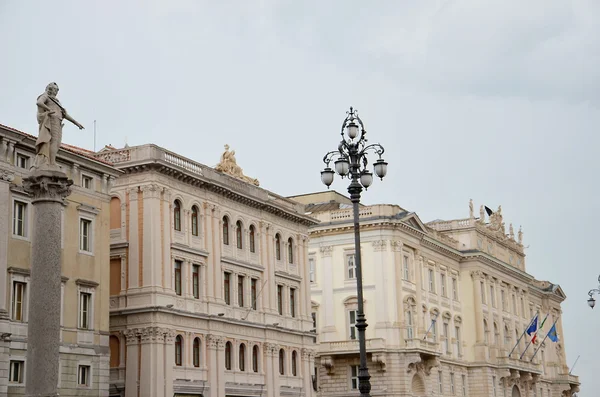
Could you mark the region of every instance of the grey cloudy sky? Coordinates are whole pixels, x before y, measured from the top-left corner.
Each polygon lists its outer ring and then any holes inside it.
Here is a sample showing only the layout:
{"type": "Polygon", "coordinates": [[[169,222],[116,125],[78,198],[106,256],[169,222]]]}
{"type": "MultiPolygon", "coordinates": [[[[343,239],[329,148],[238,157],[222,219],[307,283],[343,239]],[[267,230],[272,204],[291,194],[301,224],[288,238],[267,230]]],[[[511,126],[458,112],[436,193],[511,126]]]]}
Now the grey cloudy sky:
{"type": "MultiPolygon", "coordinates": [[[[468,216],[468,198],[495,208],[502,203],[505,221],[524,226],[528,272],[561,285],[569,297],[563,306],[567,357],[570,364],[581,354],[576,370],[583,384],[580,397],[596,397],[600,384],[598,375],[600,314],[586,307],[587,291],[595,286],[600,269],[595,249],[598,238],[598,194],[600,99],[600,4],[597,0],[349,1],[36,1],[0,0],[0,123],[36,134],[35,100],[50,80],[59,83],[62,103],[87,129],[82,132],[70,125],[65,128],[64,142],[93,149],[93,119],[98,121],[97,146],[155,143],[208,165],[215,165],[226,142],[235,148],[239,165],[266,188],[287,196],[322,189],[319,176],[322,154],[337,147],[339,128],[349,105],[357,107],[373,141],[386,146],[390,174],[381,184],[378,180],[364,196],[365,203],[396,203],[419,214],[424,221],[468,216]]],[[[333,187],[342,192],[347,186],[338,180],[333,187]]]]}

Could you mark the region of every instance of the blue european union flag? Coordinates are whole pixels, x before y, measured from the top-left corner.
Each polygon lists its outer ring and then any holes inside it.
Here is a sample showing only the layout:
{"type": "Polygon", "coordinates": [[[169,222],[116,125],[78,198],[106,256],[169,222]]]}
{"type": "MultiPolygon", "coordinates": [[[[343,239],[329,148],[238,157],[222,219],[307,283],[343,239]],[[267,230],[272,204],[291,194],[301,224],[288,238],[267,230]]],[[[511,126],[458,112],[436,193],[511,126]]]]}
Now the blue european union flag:
{"type": "Polygon", "coordinates": [[[556,332],[556,327],[557,326],[553,325],[549,332],[547,336],[551,341],[556,342],[558,341],[557,330],[556,332]]]}
{"type": "Polygon", "coordinates": [[[538,318],[538,314],[536,314],[533,321],[527,330],[527,334],[530,335],[535,332],[536,332],[537,328],[538,318]]]}

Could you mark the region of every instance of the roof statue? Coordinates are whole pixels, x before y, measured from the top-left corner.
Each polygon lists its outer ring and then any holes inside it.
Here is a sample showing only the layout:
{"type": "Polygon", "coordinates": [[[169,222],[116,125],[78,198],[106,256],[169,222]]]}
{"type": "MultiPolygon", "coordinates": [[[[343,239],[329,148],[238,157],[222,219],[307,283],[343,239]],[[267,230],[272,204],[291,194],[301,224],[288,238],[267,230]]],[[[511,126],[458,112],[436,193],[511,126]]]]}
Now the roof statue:
{"type": "Polygon", "coordinates": [[[521,244],[523,243],[523,234],[521,226],[519,227],[518,236],[518,243],[521,244]]]}
{"type": "Polygon", "coordinates": [[[259,187],[259,180],[244,175],[242,168],[238,165],[235,156],[235,150],[229,150],[230,148],[228,144],[224,146],[225,150],[221,157],[220,162],[216,165],[215,170],[224,173],[241,180],[259,187]]]}
{"type": "Polygon", "coordinates": [[[515,238],[514,230],[513,227],[512,223],[510,223],[509,228],[509,235],[512,240],[516,239],[515,238]]]}
{"type": "Polygon", "coordinates": [[[39,134],[36,143],[36,157],[32,166],[35,169],[49,169],[59,171],[60,169],[56,162],[56,156],[61,144],[63,123],[61,122],[65,119],[76,125],[80,130],[85,128],[70,116],[60,102],[56,97],[58,93],[59,89],[57,84],[53,82],[47,85],[45,92],[37,98],[37,119],[39,126],[39,134]]]}
{"type": "Polygon", "coordinates": [[[473,219],[474,217],[474,206],[473,201],[471,198],[469,201],[469,215],[470,219],[473,219]]]}
{"type": "Polygon", "coordinates": [[[485,212],[484,205],[481,205],[480,208],[480,217],[479,221],[483,224],[485,224],[485,212]]]}

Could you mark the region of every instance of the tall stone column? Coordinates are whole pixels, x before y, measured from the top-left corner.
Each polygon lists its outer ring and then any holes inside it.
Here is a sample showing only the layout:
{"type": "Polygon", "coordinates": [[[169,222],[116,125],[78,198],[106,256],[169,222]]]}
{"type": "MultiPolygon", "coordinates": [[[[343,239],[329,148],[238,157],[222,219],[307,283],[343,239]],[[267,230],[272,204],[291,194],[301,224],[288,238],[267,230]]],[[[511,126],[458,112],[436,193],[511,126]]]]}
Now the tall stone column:
{"type": "Polygon", "coordinates": [[[208,351],[207,358],[209,362],[208,365],[208,377],[210,392],[210,397],[218,397],[218,371],[224,371],[224,368],[218,367],[217,358],[217,350],[219,337],[214,335],[207,335],[207,347],[208,351]]]}
{"type": "Polygon", "coordinates": [[[174,393],[173,388],[173,370],[175,358],[175,346],[174,346],[176,334],[173,330],[166,329],[164,335],[165,336],[164,341],[165,345],[163,359],[164,357],[164,396],[173,396],[174,393]]]}
{"type": "Polygon", "coordinates": [[[25,395],[30,396],[58,396],[61,297],[61,210],[64,200],[71,192],[70,187],[73,183],[63,172],[46,170],[34,172],[23,181],[23,187],[32,196],[33,212],[31,283],[29,295],[29,315],[27,349],[26,382],[25,395]]]}
{"type": "Polygon", "coordinates": [[[278,377],[278,372],[276,375],[276,368],[274,365],[274,356],[278,350],[278,346],[274,344],[270,343],[265,343],[263,346],[264,356],[266,385],[267,397],[278,397],[280,393],[276,389],[276,383],[275,378],[278,377]]]}
{"type": "Polygon", "coordinates": [[[475,328],[476,332],[475,355],[475,360],[486,360],[486,347],[484,341],[483,316],[482,303],[482,290],[481,283],[484,279],[484,275],[481,271],[477,270],[470,273],[473,281],[473,299],[475,311],[475,328]]]}
{"type": "Polygon", "coordinates": [[[127,362],[125,376],[125,397],[138,397],[138,377],[140,352],[139,335],[139,329],[128,329],[123,332],[126,338],[127,362]]]}

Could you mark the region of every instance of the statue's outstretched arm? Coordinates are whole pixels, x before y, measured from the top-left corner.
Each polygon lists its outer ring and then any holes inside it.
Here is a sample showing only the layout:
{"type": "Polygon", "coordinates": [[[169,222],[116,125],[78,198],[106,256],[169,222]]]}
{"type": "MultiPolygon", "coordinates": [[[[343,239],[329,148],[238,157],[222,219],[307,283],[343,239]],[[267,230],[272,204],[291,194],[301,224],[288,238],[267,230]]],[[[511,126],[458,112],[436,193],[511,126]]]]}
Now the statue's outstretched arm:
{"type": "Polygon", "coordinates": [[[82,125],[70,116],[65,109],[64,114],[64,118],[69,121],[73,123],[75,125],[80,129],[84,129],[83,125],[82,125]]]}

